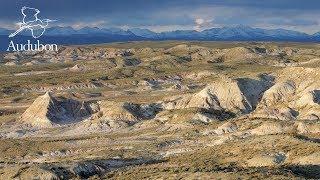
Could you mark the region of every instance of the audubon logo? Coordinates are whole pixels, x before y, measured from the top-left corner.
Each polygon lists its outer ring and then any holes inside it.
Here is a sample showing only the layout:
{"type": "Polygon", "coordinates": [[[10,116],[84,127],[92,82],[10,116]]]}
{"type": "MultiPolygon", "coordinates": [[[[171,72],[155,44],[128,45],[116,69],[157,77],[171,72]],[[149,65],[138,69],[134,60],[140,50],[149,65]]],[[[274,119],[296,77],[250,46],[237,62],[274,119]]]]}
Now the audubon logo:
{"type": "Polygon", "coordinates": [[[33,44],[32,44],[30,40],[29,41],[28,39],[26,44],[16,44],[11,40],[7,49],[7,51],[14,51],[12,52],[21,51],[58,51],[58,47],[57,44],[41,44],[39,40],[37,40],[37,42],[33,44]]]}
{"type": "MultiPolygon", "coordinates": [[[[41,19],[37,16],[40,14],[40,10],[39,10],[35,8],[26,7],[22,7],[21,10],[22,18],[22,22],[18,23],[19,27],[17,30],[9,35],[9,38],[12,38],[16,36],[23,31],[29,31],[34,39],[37,39],[41,37],[45,32],[50,22],[53,22],[57,20],[43,19],[41,19]]],[[[31,40],[26,40],[28,41],[24,44],[17,44],[12,40],[11,40],[8,46],[7,51],[14,51],[12,52],[21,51],[58,51],[58,47],[57,44],[41,44],[40,40],[36,40],[36,42],[31,44],[31,40]]]]}

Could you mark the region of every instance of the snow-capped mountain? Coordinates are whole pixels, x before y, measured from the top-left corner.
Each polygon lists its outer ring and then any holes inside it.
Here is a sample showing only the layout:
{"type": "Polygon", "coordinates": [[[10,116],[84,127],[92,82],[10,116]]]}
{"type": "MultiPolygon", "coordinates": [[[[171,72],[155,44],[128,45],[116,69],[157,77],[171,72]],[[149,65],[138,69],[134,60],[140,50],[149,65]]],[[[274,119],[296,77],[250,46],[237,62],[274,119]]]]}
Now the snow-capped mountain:
{"type": "Polygon", "coordinates": [[[147,38],[154,39],[159,37],[158,33],[156,33],[148,29],[134,28],[129,30],[130,31],[134,34],[138,36],[147,38]]]}
{"type": "Polygon", "coordinates": [[[247,26],[237,26],[235,27],[231,27],[215,28],[202,31],[201,34],[205,37],[209,39],[226,40],[300,40],[298,41],[303,40],[307,41],[311,38],[308,34],[295,31],[288,30],[282,29],[268,29],[254,28],[247,26]]]}
{"type": "MultiPolygon", "coordinates": [[[[83,35],[93,37],[97,36],[101,37],[110,37],[114,36],[131,37],[127,39],[135,38],[139,39],[160,40],[164,40],[168,39],[173,40],[237,40],[254,40],[258,41],[263,40],[268,40],[272,41],[274,40],[303,41],[310,41],[315,38],[320,39],[320,32],[313,35],[306,34],[301,32],[283,29],[273,29],[251,28],[253,27],[238,25],[240,26],[230,27],[215,28],[204,30],[200,32],[192,30],[180,30],[164,32],[157,33],[147,29],[133,28],[134,29],[125,30],[118,28],[106,28],[90,27],[86,27],[79,29],[75,29],[71,27],[52,27],[47,29],[44,36],[70,36],[75,35],[79,36],[83,35]]],[[[0,35],[7,35],[10,31],[6,29],[0,27],[0,35]]],[[[27,31],[23,31],[22,35],[28,36],[29,33],[27,31]]]]}
{"type": "MultiPolygon", "coordinates": [[[[54,27],[48,28],[44,34],[40,39],[40,41],[61,44],[92,44],[113,42],[128,41],[153,40],[201,40],[230,41],[298,41],[302,42],[311,41],[320,41],[320,32],[312,35],[296,31],[281,29],[266,29],[249,27],[240,25],[241,26],[229,27],[215,28],[204,30],[200,32],[192,30],[180,30],[157,33],[147,29],[136,28],[125,30],[118,28],[109,28],[87,27],[79,29],[75,29],[71,27],[54,27]]],[[[8,35],[15,31],[2,28],[0,28],[0,41],[1,39],[0,47],[7,47],[9,40],[8,35]]],[[[30,38],[30,31],[25,30],[13,38],[18,41],[24,41],[30,38]]]]}
{"type": "Polygon", "coordinates": [[[52,27],[47,29],[45,33],[45,35],[56,36],[67,36],[73,34],[78,34],[80,33],[71,27],[69,26],[67,27],[52,27]]]}

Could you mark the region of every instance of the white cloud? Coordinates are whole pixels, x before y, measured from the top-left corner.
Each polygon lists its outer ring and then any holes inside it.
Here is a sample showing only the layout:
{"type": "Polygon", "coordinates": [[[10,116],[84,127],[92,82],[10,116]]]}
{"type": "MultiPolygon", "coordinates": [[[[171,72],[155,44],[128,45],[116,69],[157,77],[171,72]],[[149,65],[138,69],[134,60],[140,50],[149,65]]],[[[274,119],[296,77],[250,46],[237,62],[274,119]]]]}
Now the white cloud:
{"type": "Polygon", "coordinates": [[[18,24],[17,23],[7,22],[0,21],[0,28],[3,28],[12,30],[17,28],[18,26],[18,24]]]}
{"type": "Polygon", "coordinates": [[[195,20],[195,24],[194,28],[196,31],[200,31],[211,27],[213,26],[213,20],[207,20],[200,18],[196,18],[195,20]]]}

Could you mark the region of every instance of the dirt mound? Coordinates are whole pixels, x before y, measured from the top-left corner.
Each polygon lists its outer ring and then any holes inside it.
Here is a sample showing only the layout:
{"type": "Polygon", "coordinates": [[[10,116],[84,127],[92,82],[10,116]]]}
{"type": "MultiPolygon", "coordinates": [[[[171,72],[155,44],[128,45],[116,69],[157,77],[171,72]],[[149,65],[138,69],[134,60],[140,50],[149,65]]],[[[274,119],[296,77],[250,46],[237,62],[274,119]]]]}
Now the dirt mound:
{"type": "Polygon", "coordinates": [[[253,135],[265,135],[280,134],[289,132],[293,132],[294,130],[293,126],[287,126],[289,125],[282,122],[264,122],[259,126],[251,130],[249,130],[249,133],[253,135]]]}
{"type": "Polygon", "coordinates": [[[192,117],[192,121],[194,122],[198,121],[206,124],[211,122],[218,121],[218,118],[211,114],[207,113],[197,113],[192,117]]]}
{"type": "Polygon", "coordinates": [[[76,101],[71,99],[63,99],[59,100],[53,97],[51,93],[47,92],[42,96],[38,97],[26,111],[22,114],[21,119],[22,122],[29,125],[39,127],[50,127],[56,125],[60,125],[72,123],[76,122],[85,118],[91,115],[95,110],[89,103],[76,101]]]}
{"type": "Polygon", "coordinates": [[[165,53],[175,54],[176,55],[189,54],[193,52],[195,52],[201,49],[206,49],[206,48],[198,46],[193,45],[181,44],[176,46],[175,46],[166,50],[165,53]]]}
{"type": "Polygon", "coordinates": [[[20,171],[16,176],[18,177],[10,177],[14,179],[16,179],[14,178],[21,179],[60,179],[60,177],[56,174],[50,170],[43,167],[37,166],[38,165],[34,165],[29,167],[21,169],[20,171]]]}
{"type": "Polygon", "coordinates": [[[70,68],[67,69],[74,72],[76,72],[82,71],[86,68],[84,66],[76,64],[76,65],[70,68]]]}
{"type": "Polygon", "coordinates": [[[3,65],[8,66],[14,66],[18,64],[19,63],[14,62],[16,61],[10,61],[12,62],[8,62],[3,65]]]}
{"type": "Polygon", "coordinates": [[[221,54],[220,50],[214,50],[203,48],[201,48],[195,52],[192,53],[191,56],[192,61],[201,61],[211,63],[217,63],[222,62],[222,57],[221,59],[222,52],[221,54]]]}
{"type": "Polygon", "coordinates": [[[258,167],[275,166],[284,163],[287,158],[286,154],[282,152],[278,152],[280,153],[272,154],[263,154],[257,155],[250,159],[246,161],[246,165],[249,167],[258,167]]]}
{"type": "Polygon", "coordinates": [[[234,47],[236,48],[231,48],[226,51],[224,55],[223,54],[221,58],[223,62],[234,61],[244,61],[242,60],[252,59],[258,57],[258,55],[254,53],[254,51],[250,49],[243,47],[234,47]]]}
{"type": "Polygon", "coordinates": [[[298,123],[295,123],[297,130],[298,133],[303,134],[320,134],[320,124],[316,123],[300,122],[296,122],[298,123]]]}
{"type": "Polygon", "coordinates": [[[122,128],[134,125],[142,120],[146,120],[154,118],[159,111],[161,111],[161,107],[157,104],[137,104],[124,102],[104,101],[100,101],[99,104],[100,111],[93,115],[90,120],[86,120],[84,126],[93,129],[101,129],[99,130],[107,129],[111,129],[122,128]]]}
{"type": "Polygon", "coordinates": [[[208,130],[203,133],[204,134],[206,135],[211,134],[220,135],[236,132],[238,129],[238,127],[236,123],[232,122],[227,122],[223,124],[216,129],[214,130],[208,130]]]}
{"type": "Polygon", "coordinates": [[[249,113],[252,109],[251,105],[241,91],[236,81],[232,80],[228,78],[220,78],[220,79],[207,86],[199,92],[194,94],[189,94],[182,96],[175,97],[168,101],[164,103],[164,109],[177,109],[194,108],[198,108],[217,111],[222,111],[229,112],[234,114],[238,114],[249,113]]]}
{"type": "Polygon", "coordinates": [[[316,69],[308,68],[285,68],[285,69],[277,73],[277,81],[274,86],[273,86],[265,92],[261,100],[258,104],[256,111],[253,113],[255,117],[272,118],[283,120],[293,120],[297,119],[314,120],[319,120],[320,118],[319,92],[320,86],[320,78],[319,74],[316,69]]]}
{"type": "Polygon", "coordinates": [[[103,116],[108,117],[112,119],[118,119],[130,121],[136,119],[136,120],[143,119],[149,119],[154,117],[156,113],[160,110],[157,106],[156,104],[147,105],[143,105],[125,102],[120,102],[106,101],[102,101],[100,105],[100,110],[103,114],[103,116]]]}
{"type": "MultiPolygon", "coordinates": [[[[318,152],[314,152],[314,153],[300,157],[294,159],[293,162],[294,164],[305,165],[316,165],[320,164],[320,153],[318,152]]],[[[318,173],[319,171],[319,167],[314,171],[318,173]]],[[[310,172],[307,173],[310,174],[310,172]]],[[[320,177],[316,178],[317,179],[320,177]]],[[[305,167],[304,169],[306,169],[305,167]]]]}
{"type": "Polygon", "coordinates": [[[198,80],[209,77],[218,75],[214,72],[209,71],[205,70],[206,71],[195,72],[184,74],[183,76],[186,78],[194,80],[198,80]]]}

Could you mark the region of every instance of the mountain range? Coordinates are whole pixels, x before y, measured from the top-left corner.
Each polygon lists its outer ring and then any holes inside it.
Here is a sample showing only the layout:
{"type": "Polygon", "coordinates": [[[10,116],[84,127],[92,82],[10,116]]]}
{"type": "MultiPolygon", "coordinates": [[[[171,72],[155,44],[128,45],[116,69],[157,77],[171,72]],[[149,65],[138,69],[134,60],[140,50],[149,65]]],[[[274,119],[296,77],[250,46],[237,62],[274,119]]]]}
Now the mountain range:
{"type": "MultiPolygon", "coordinates": [[[[39,39],[48,43],[67,44],[86,44],[101,43],[125,41],[155,40],[195,40],[206,41],[204,40],[213,41],[298,41],[296,42],[320,41],[320,32],[313,34],[309,34],[297,31],[282,29],[267,29],[248,27],[250,26],[237,25],[239,26],[232,27],[212,28],[201,31],[189,30],[181,30],[162,32],[157,33],[147,29],[135,28],[126,30],[118,28],[109,28],[87,27],[79,29],[75,29],[71,27],[52,27],[47,29],[45,34],[39,39]]],[[[0,28],[0,46],[1,50],[8,45],[8,34],[13,31],[4,28],[0,28]]],[[[24,31],[17,36],[13,38],[17,41],[23,41],[30,38],[30,32],[24,31]]]]}

